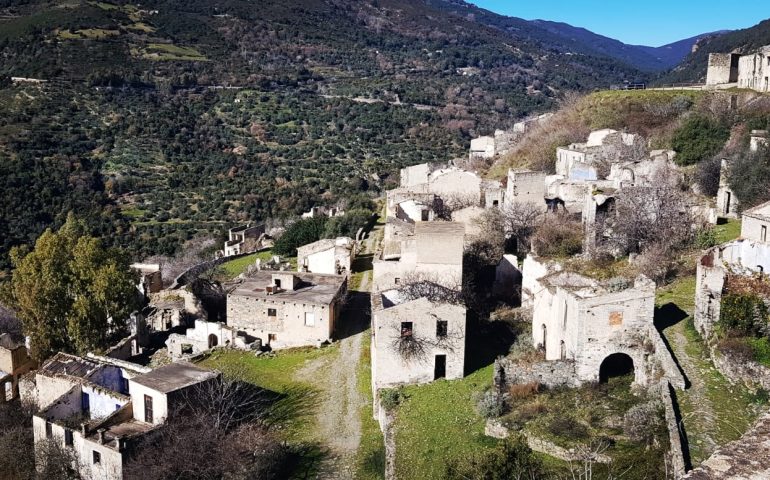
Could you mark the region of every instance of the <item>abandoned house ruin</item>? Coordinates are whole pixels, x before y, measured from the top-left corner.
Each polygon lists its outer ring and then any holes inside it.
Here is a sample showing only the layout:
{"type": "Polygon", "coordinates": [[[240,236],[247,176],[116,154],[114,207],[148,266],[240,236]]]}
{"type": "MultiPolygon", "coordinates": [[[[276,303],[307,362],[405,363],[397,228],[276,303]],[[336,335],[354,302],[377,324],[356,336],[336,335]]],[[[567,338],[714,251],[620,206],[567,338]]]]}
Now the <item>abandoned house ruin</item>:
{"type": "Polygon", "coordinates": [[[36,368],[37,364],[29,355],[27,347],[22,338],[14,338],[10,333],[4,333],[0,335],[0,403],[11,401],[19,396],[19,379],[25,374],[36,368]]]}
{"type": "Polygon", "coordinates": [[[230,286],[231,290],[227,295],[227,325],[234,329],[260,341],[262,345],[275,349],[305,346],[318,346],[332,339],[336,323],[339,317],[347,295],[347,278],[343,276],[303,273],[260,271],[230,286]]]}
{"type": "Polygon", "coordinates": [[[770,92],[770,46],[765,46],[753,53],[742,55],[735,53],[709,53],[706,81],[707,86],[713,88],[724,89],[736,87],[750,89],[761,92],[770,92]]]}
{"type": "Polygon", "coordinates": [[[352,262],[355,253],[356,243],[351,237],[339,237],[335,239],[324,239],[302,246],[297,249],[297,266],[298,272],[302,272],[335,275],[350,275],[352,262]]]}

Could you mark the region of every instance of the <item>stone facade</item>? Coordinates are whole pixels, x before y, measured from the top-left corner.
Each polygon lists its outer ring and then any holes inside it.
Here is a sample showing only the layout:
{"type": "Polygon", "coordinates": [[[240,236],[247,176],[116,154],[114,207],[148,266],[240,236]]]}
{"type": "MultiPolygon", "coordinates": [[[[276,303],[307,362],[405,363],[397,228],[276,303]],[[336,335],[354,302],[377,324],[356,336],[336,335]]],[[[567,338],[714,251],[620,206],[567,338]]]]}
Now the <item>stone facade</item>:
{"type": "Polygon", "coordinates": [[[750,138],[750,152],[757,152],[762,147],[768,147],[768,130],[752,130],[750,138]]]}
{"type": "Polygon", "coordinates": [[[371,346],[373,391],[400,385],[428,383],[438,378],[456,379],[464,377],[466,310],[464,306],[445,303],[436,303],[424,298],[411,301],[401,301],[397,289],[386,292],[372,294],[372,341],[371,346]],[[412,358],[404,358],[398,351],[397,343],[406,336],[423,343],[423,351],[412,358]]]}
{"type": "Polygon", "coordinates": [[[770,230],[770,202],[763,204],[743,212],[742,219],[741,237],[746,240],[768,244],[770,240],[768,236],[768,230],[770,230]]]}
{"type": "Polygon", "coordinates": [[[349,275],[351,271],[352,260],[355,254],[355,241],[348,237],[339,237],[335,239],[323,239],[313,243],[299,247],[297,250],[297,267],[299,272],[338,275],[349,275]]]}
{"type": "Polygon", "coordinates": [[[730,218],[737,218],[739,204],[737,198],[729,185],[728,178],[728,173],[729,165],[727,159],[722,159],[721,164],[719,187],[717,195],[716,204],[717,215],[721,217],[730,218]]]}
{"type": "Polygon", "coordinates": [[[713,86],[724,84],[729,84],[738,82],[738,72],[740,55],[736,54],[713,53],[709,54],[707,72],[706,85],[713,86]]]}
{"type": "Polygon", "coordinates": [[[419,276],[452,287],[462,284],[462,264],[465,228],[463,224],[454,222],[422,222],[416,224],[413,236],[394,239],[385,238],[382,249],[375,257],[373,264],[373,291],[382,291],[398,288],[403,280],[410,277],[419,276]]]}
{"type": "Polygon", "coordinates": [[[543,351],[546,362],[557,361],[574,363],[574,378],[580,382],[600,381],[602,372],[613,367],[615,361],[631,361],[636,383],[648,387],[660,377],[665,378],[678,388],[684,388],[685,380],[654,325],[655,283],[642,275],[629,285],[601,283],[585,276],[566,271],[557,263],[545,262],[529,254],[523,265],[523,293],[527,304],[532,306],[532,344],[543,351]]]}
{"type": "Polygon", "coordinates": [[[223,347],[244,350],[260,350],[262,341],[250,337],[220,322],[209,322],[202,320],[196,320],[193,328],[187,329],[184,335],[172,333],[165,343],[170,357],[175,359],[197,355],[216,347],[223,347]]]}
{"type": "Polygon", "coordinates": [[[232,328],[251,337],[258,338],[262,344],[274,349],[305,346],[317,346],[332,339],[335,327],[347,295],[347,280],[344,276],[313,274],[296,274],[289,272],[274,272],[262,271],[233,285],[233,289],[227,296],[227,325],[232,328]]]}
{"type": "Polygon", "coordinates": [[[709,54],[706,85],[713,88],[724,88],[732,86],[749,89],[761,92],[770,92],[770,46],[766,46],[753,53],[747,55],[716,53],[709,54]]]}
{"type": "Polygon", "coordinates": [[[471,140],[470,153],[470,158],[482,158],[487,159],[492,158],[496,155],[495,142],[495,138],[490,136],[483,136],[471,140]]]}
{"type": "Polygon", "coordinates": [[[29,355],[26,346],[23,342],[14,340],[10,334],[5,333],[0,335],[0,404],[9,401],[19,396],[19,381],[21,376],[36,368],[37,364],[29,355]]]}
{"type": "Polygon", "coordinates": [[[770,46],[767,46],[752,54],[740,56],[738,67],[738,86],[741,88],[747,88],[762,92],[770,92],[770,46]]]}
{"type": "Polygon", "coordinates": [[[713,248],[706,252],[697,263],[695,308],[694,323],[697,330],[706,338],[710,338],[713,333],[714,326],[720,317],[721,301],[728,273],[741,274],[754,274],[760,272],[770,272],[770,244],[748,240],[741,239],[713,248]]]}
{"type": "Polygon", "coordinates": [[[505,196],[505,204],[509,206],[515,204],[524,204],[529,203],[540,207],[544,212],[546,208],[545,198],[546,194],[546,173],[524,170],[515,170],[511,169],[508,173],[507,190],[505,196]]]}
{"type": "Polygon", "coordinates": [[[229,239],[225,243],[222,256],[227,257],[255,251],[259,249],[258,239],[265,234],[266,228],[264,224],[259,224],[254,226],[244,225],[230,229],[228,232],[229,239]]]}

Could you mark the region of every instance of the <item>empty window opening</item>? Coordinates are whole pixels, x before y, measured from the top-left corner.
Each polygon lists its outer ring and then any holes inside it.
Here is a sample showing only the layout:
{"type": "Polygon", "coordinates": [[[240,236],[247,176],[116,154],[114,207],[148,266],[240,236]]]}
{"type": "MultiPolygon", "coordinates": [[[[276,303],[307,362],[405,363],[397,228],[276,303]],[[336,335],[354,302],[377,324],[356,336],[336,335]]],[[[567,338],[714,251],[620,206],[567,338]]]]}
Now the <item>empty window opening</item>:
{"type": "Polygon", "coordinates": [[[95,465],[101,464],[101,456],[100,452],[94,450],[93,452],[92,450],[92,463],[95,465]]]}
{"type": "Polygon", "coordinates": [[[214,334],[210,334],[208,338],[208,348],[210,349],[216,347],[218,344],[218,337],[214,334]]]}
{"type": "Polygon", "coordinates": [[[45,430],[46,438],[51,438],[52,436],[52,425],[50,422],[46,422],[45,426],[45,430]]]}
{"type": "Polygon", "coordinates": [[[64,434],[64,442],[65,446],[72,446],[74,442],[73,441],[73,434],[72,430],[68,429],[65,429],[64,434]]]}
{"type": "Polygon", "coordinates": [[[145,423],[153,423],[154,418],[153,403],[153,398],[148,395],[144,395],[144,403],[145,423]]]}
{"type": "Polygon", "coordinates": [[[271,317],[273,317],[277,316],[277,313],[276,309],[272,308],[268,308],[267,315],[271,317]]]}
{"type": "Polygon", "coordinates": [[[88,393],[82,392],[81,395],[81,403],[82,411],[86,413],[90,412],[90,397],[88,393]]]}
{"type": "Polygon", "coordinates": [[[761,229],[760,238],[762,242],[766,242],[767,240],[767,226],[762,226],[761,229]]]}
{"type": "Polygon", "coordinates": [[[274,279],[274,283],[275,287],[280,288],[281,288],[281,280],[279,279],[274,279]]]}
{"type": "Polygon", "coordinates": [[[413,322],[401,322],[401,338],[410,337],[413,335],[413,322]]]}
{"type": "Polygon", "coordinates": [[[448,321],[440,320],[438,320],[436,326],[436,336],[440,338],[446,337],[448,334],[448,321]]]}

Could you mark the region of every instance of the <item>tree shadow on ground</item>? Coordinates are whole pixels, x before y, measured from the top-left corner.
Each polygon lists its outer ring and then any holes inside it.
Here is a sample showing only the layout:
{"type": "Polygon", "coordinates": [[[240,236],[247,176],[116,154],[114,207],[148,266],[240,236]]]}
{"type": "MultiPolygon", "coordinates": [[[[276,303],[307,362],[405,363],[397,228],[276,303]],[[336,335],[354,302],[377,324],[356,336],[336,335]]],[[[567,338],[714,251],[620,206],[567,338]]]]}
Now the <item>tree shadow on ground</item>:
{"type": "Polygon", "coordinates": [[[369,253],[367,254],[359,255],[355,257],[351,265],[351,270],[354,272],[364,272],[369,271],[373,269],[373,262],[374,254],[369,253]]]}
{"type": "Polygon", "coordinates": [[[673,302],[670,302],[662,306],[655,308],[654,319],[654,325],[667,349],[685,380],[685,388],[689,388],[691,383],[687,375],[684,371],[669,342],[665,335],[662,334],[664,330],[681,322],[688,318],[688,314],[673,302]]]}

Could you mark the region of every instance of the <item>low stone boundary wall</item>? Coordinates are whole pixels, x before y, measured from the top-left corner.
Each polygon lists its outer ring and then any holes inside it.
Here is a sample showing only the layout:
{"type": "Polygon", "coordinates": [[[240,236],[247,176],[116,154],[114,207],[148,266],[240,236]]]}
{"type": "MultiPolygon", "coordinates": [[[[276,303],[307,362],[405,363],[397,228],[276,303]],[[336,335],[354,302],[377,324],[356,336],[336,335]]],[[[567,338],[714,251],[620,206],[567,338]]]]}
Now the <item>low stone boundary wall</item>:
{"type": "Polygon", "coordinates": [[[190,268],[181,274],[175,279],[173,284],[168,288],[171,290],[176,290],[181,288],[192,282],[196,278],[206,271],[229,261],[244,257],[258,252],[251,252],[219,258],[198,264],[190,268]]]}
{"type": "Polygon", "coordinates": [[[679,366],[676,362],[662,336],[655,327],[651,327],[651,331],[649,336],[653,344],[656,358],[660,361],[664,377],[670,384],[678,389],[683,390],[686,388],[686,380],[679,366]]]}
{"type": "Polygon", "coordinates": [[[674,479],[682,478],[686,472],[687,467],[689,463],[689,455],[685,455],[685,434],[682,427],[680,428],[681,423],[677,413],[675,394],[673,387],[667,380],[660,383],[660,391],[661,399],[664,405],[666,423],[669,435],[670,448],[669,453],[671,459],[674,479]]]}
{"type": "Polygon", "coordinates": [[[577,379],[574,362],[568,361],[541,361],[532,363],[520,362],[501,357],[495,361],[494,370],[494,385],[500,389],[510,385],[538,383],[548,388],[553,388],[565,386],[572,387],[577,387],[584,383],[577,379]]]}
{"type": "MultiPolygon", "coordinates": [[[[557,445],[549,441],[527,432],[522,432],[527,441],[528,446],[534,451],[545,454],[564,461],[576,461],[591,460],[598,463],[609,463],[613,460],[608,456],[603,454],[591,454],[587,452],[583,452],[578,449],[568,449],[557,445]]],[[[496,419],[491,419],[487,421],[485,428],[485,435],[499,439],[504,439],[509,437],[510,431],[496,419]]]]}

